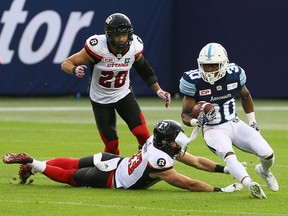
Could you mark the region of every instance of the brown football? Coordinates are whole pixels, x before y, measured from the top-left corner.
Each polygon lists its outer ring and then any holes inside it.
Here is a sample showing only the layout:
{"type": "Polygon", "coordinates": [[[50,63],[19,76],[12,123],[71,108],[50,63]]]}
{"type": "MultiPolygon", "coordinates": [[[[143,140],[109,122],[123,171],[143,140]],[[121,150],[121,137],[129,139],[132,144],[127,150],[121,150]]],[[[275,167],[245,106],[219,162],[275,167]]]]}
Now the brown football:
{"type": "Polygon", "coordinates": [[[192,118],[196,118],[197,119],[199,115],[201,107],[204,106],[204,113],[207,114],[210,110],[215,109],[213,105],[213,104],[210,103],[205,101],[200,101],[193,107],[192,112],[192,118]]]}

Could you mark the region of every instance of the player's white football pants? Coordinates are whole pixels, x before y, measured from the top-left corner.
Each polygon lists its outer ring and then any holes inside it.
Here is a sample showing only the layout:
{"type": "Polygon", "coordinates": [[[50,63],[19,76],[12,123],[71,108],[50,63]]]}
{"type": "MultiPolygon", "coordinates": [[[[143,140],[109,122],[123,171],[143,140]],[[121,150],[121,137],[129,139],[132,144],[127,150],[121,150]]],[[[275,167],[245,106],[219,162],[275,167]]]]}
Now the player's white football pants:
{"type": "Polygon", "coordinates": [[[261,158],[266,158],[273,154],[273,150],[267,142],[261,135],[261,134],[238,118],[237,117],[223,124],[210,126],[211,125],[205,125],[203,129],[204,135],[204,139],[209,148],[213,151],[218,155],[224,159],[225,155],[229,152],[234,152],[233,148],[233,144],[240,149],[248,152],[252,153],[261,158]]]}

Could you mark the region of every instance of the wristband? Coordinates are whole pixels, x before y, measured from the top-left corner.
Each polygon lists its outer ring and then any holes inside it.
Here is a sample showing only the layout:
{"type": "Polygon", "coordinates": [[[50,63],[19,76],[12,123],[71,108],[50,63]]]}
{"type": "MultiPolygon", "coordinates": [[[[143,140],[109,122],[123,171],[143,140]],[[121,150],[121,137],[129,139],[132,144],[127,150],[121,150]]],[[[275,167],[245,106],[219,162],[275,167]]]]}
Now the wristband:
{"type": "Polygon", "coordinates": [[[253,112],[249,113],[246,113],[246,114],[249,124],[253,124],[251,123],[256,122],[255,113],[253,112]]]}
{"type": "Polygon", "coordinates": [[[163,91],[161,88],[157,90],[156,94],[159,95],[160,92],[163,91]]]}
{"type": "Polygon", "coordinates": [[[190,121],[190,125],[194,127],[198,126],[198,120],[194,118],[193,117],[190,121]]]}
{"type": "Polygon", "coordinates": [[[72,68],[72,72],[75,76],[77,66],[75,66],[72,68]]]}
{"type": "Polygon", "coordinates": [[[221,188],[215,187],[213,188],[213,192],[223,192],[221,188]]]}
{"type": "Polygon", "coordinates": [[[215,172],[224,173],[224,166],[217,164],[216,164],[214,172],[215,170],[215,172]]]}

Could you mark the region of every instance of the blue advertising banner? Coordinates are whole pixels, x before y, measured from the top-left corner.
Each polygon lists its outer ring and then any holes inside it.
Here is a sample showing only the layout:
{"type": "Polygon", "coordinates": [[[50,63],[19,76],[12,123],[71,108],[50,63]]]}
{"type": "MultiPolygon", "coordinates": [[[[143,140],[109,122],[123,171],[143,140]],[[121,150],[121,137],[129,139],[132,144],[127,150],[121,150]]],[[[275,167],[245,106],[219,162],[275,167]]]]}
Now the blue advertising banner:
{"type": "MultiPolygon", "coordinates": [[[[167,43],[171,41],[171,1],[167,0],[156,1],[152,0],[144,2],[139,0],[133,1],[133,6],[131,1],[85,1],[85,5],[82,1],[63,1],[60,5],[58,0],[41,1],[29,0],[7,0],[1,1],[0,14],[0,56],[2,63],[0,67],[0,95],[5,96],[21,96],[56,95],[73,94],[77,93],[86,94],[89,81],[89,71],[83,80],[67,74],[61,70],[60,65],[63,60],[72,54],[81,50],[84,46],[85,40],[93,34],[104,34],[104,22],[109,15],[116,12],[120,12],[128,15],[134,27],[134,33],[141,37],[144,43],[144,55],[150,62],[159,77],[158,72],[162,71],[167,74],[171,74],[171,68],[163,64],[159,64],[163,58],[163,53],[165,53],[165,58],[170,61],[169,53],[167,43]]],[[[147,95],[155,93],[138,77],[135,71],[131,74],[132,86],[135,93],[141,95],[147,95]]],[[[165,82],[170,80],[165,78],[165,82]]]]}
{"type": "MultiPolygon", "coordinates": [[[[247,0],[239,1],[212,0],[202,1],[180,0],[130,0],[122,1],[108,0],[104,1],[86,0],[61,1],[51,0],[47,1],[25,0],[0,0],[0,96],[47,96],[77,94],[75,93],[86,94],[89,83],[89,73],[82,79],[77,78],[62,71],[60,67],[62,60],[83,48],[86,39],[92,35],[104,33],[104,21],[111,13],[120,12],[126,14],[132,22],[135,34],[141,37],[144,43],[144,55],[153,67],[162,87],[173,94],[179,93],[179,81],[184,71],[197,68],[197,59],[200,49],[209,42],[219,42],[227,49],[230,61],[240,65],[246,71],[247,79],[247,85],[254,98],[288,98],[288,88],[286,84],[288,74],[283,66],[287,58],[287,47],[288,29],[287,25],[288,15],[286,10],[288,2],[264,0],[260,2],[247,0]]],[[[132,86],[136,95],[143,96],[155,95],[153,91],[143,82],[133,69],[131,73],[132,86]]]]}

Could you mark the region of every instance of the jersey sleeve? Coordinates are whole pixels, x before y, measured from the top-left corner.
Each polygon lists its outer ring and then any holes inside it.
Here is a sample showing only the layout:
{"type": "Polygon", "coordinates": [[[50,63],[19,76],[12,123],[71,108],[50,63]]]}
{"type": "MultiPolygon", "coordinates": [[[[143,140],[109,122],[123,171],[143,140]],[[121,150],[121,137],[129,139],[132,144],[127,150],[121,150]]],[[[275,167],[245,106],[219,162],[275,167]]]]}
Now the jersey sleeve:
{"type": "Polygon", "coordinates": [[[102,38],[98,35],[93,35],[88,38],[85,43],[85,48],[86,52],[90,55],[95,62],[97,62],[103,58],[102,54],[101,53],[102,42],[102,38]]]}
{"type": "Polygon", "coordinates": [[[135,51],[135,59],[141,54],[143,53],[144,49],[144,44],[142,40],[139,36],[133,34],[133,41],[131,45],[131,47],[132,45],[135,51]]]}
{"type": "Polygon", "coordinates": [[[180,80],[179,88],[181,93],[188,96],[193,97],[195,97],[196,91],[197,91],[195,83],[192,80],[190,76],[192,75],[193,77],[193,73],[197,72],[189,71],[187,72],[184,72],[182,78],[180,80]]]}
{"type": "Polygon", "coordinates": [[[240,83],[241,87],[246,84],[246,75],[244,69],[243,70],[240,66],[239,69],[240,67],[240,76],[239,74],[240,79],[240,83]]]}
{"type": "Polygon", "coordinates": [[[156,151],[150,152],[148,162],[148,166],[151,170],[151,171],[155,172],[159,172],[167,170],[173,168],[174,162],[174,160],[167,154],[157,149],[156,151]]]}
{"type": "Polygon", "coordinates": [[[230,74],[237,79],[239,84],[241,84],[237,86],[239,87],[238,90],[242,90],[241,89],[246,83],[246,75],[244,69],[239,66],[238,65],[234,63],[230,63],[227,68],[227,73],[230,74]]]}

